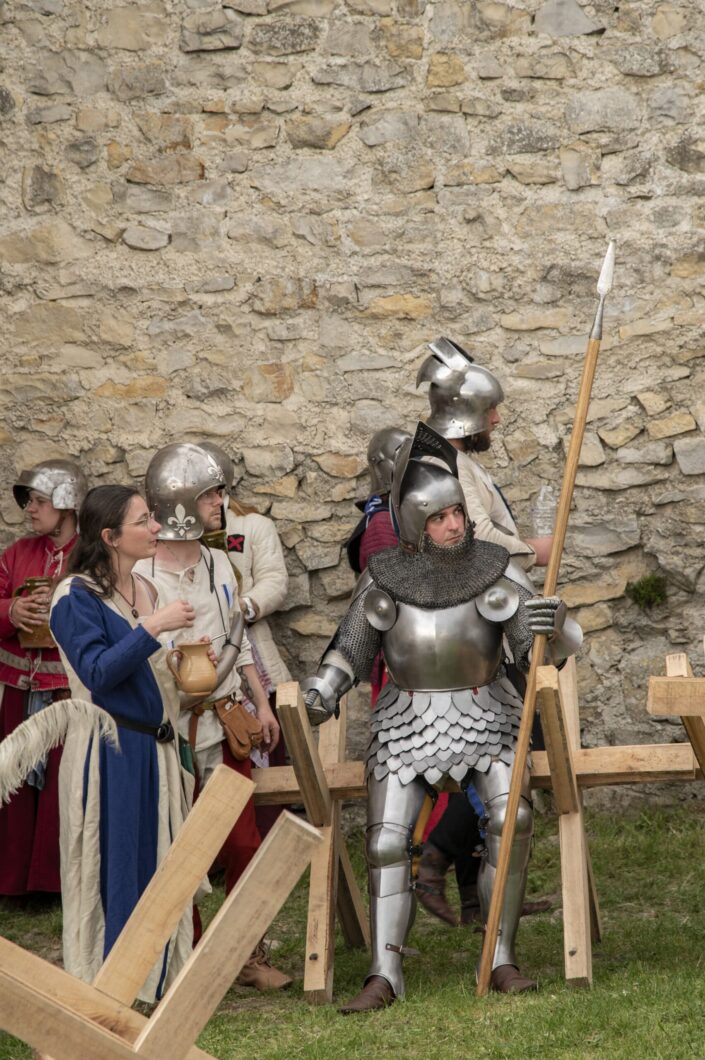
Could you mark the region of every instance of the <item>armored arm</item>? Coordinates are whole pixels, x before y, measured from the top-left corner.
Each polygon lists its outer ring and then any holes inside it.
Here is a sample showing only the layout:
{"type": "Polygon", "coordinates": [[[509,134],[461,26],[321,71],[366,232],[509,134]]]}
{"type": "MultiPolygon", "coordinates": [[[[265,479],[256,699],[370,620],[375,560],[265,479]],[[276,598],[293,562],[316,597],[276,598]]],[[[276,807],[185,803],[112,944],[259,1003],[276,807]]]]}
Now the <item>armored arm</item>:
{"type": "Polygon", "coordinates": [[[370,576],[365,572],[361,577],[352,603],[322,659],[316,674],[303,680],[301,684],[308,713],[312,724],[319,724],[336,712],[341,697],[360,680],[368,678],[381,645],[381,633],[370,624],[365,613],[365,597],[372,583],[370,576]]]}
{"type": "Polygon", "coordinates": [[[527,601],[525,605],[529,615],[529,623],[534,635],[545,634],[548,639],[547,652],[553,665],[560,665],[571,655],[576,653],[582,644],[583,634],[580,625],[568,616],[565,604],[556,596],[550,597],[535,597],[527,601]]]}

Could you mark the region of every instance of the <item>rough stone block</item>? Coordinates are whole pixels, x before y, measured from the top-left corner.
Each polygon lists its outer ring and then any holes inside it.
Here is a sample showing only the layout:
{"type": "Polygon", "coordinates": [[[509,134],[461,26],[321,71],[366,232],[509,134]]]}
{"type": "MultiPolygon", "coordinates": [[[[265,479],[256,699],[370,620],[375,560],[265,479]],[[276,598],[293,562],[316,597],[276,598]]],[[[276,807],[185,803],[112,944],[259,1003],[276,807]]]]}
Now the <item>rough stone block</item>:
{"type": "Polygon", "coordinates": [[[73,141],[66,145],[64,152],[66,159],[80,168],[87,168],[93,164],[98,160],[99,154],[98,144],[94,138],[90,137],[86,137],[73,141]]]}
{"type": "Polygon", "coordinates": [[[42,51],[40,64],[28,70],[26,78],[26,86],[29,91],[41,95],[50,95],[68,93],[78,96],[93,96],[105,89],[107,76],[106,66],[102,58],[87,50],[66,49],[60,52],[42,51]]]}
{"type": "Polygon", "coordinates": [[[520,57],[515,64],[515,72],[517,76],[537,79],[560,80],[575,76],[573,64],[567,54],[560,52],[552,52],[548,50],[543,50],[536,54],[531,56],[520,57]]]}
{"type": "Polygon", "coordinates": [[[169,244],[170,238],[169,233],[158,229],[136,225],[129,225],[122,234],[122,241],[131,248],[146,251],[153,251],[162,249],[169,244]]]}
{"type": "Polygon", "coordinates": [[[221,7],[206,11],[197,11],[185,17],[182,23],[180,45],[181,51],[188,52],[214,51],[238,49],[242,43],[244,34],[243,21],[229,8],[221,7]]]}
{"type": "Polygon", "coordinates": [[[334,115],[300,115],[287,120],[285,124],[287,135],[293,147],[297,149],[306,148],[314,148],[328,150],[333,150],[339,141],[345,137],[351,127],[351,122],[347,118],[334,115]]]}
{"type": "Polygon", "coordinates": [[[169,29],[169,21],[162,3],[143,3],[139,5],[108,7],[102,15],[97,34],[98,46],[107,49],[120,49],[139,52],[167,42],[169,29]]]}
{"type": "Polygon", "coordinates": [[[440,52],[432,55],[428,68],[426,80],[427,88],[439,88],[452,87],[464,83],[467,79],[463,61],[459,56],[440,52]]]}
{"type": "Polygon", "coordinates": [[[27,122],[32,125],[43,124],[52,124],[72,119],[73,113],[71,107],[66,104],[56,104],[45,107],[34,108],[27,113],[27,122]]]}
{"type": "Polygon", "coordinates": [[[536,33],[549,35],[555,37],[562,37],[593,34],[605,29],[602,25],[588,17],[576,0],[547,0],[536,13],[533,29],[536,33]]]}
{"type": "Polygon", "coordinates": [[[182,153],[175,154],[149,161],[136,162],[132,165],[127,173],[126,178],[130,182],[139,184],[174,185],[203,179],[205,171],[203,163],[194,155],[182,153]]]}
{"type": "MultiPolygon", "coordinates": [[[[569,536],[572,537],[574,550],[587,556],[602,556],[624,551],[640,543],[640,533],[636,515],[629,514],[622,517],[617,516],[602,522],[596,521],[580,525],[576,520],[569,529],[569,536]]],[[[597,599],[606,599],[602,596],[597,599]]]]}
{"type": "Polygon", "coordinates": [[[696,423],[692,415],[684,410],[678,410],[668,416],[648,421],[647,426],[647,431],[651,439],[661,439],[686,433],[696,429],[696,423]]]}
{"type": "Polygon", "coordinates": [[[317,84],[331,84],[371,93],[381,93],[402,87],[408,80],[408,74],[404,67],[393,61],[380,61],[357,63],[325,64],[312,71],[312,80],[317,84]]]}
{"type": "Polygon", "coordinates": [[[165,114],[153,111],[135,114],[135,121],[146,140],[164,150],[172,151],[181,148],[188,149],[192,148],[193,132],[193,122],[183,115],[165,114]]]}
{"type": "Polygon", "coordinates": [[[310,571],[334,567],[338,565],[340,558],[340,543],[324,544],[318,541],[307,539],[295,545],[296,554],[305,568],[310,571]]]}
{"type": "Polygon", "coordinates": [[[382,18],[379,24],[387,53],[393,59],[406,59],[417,60],[423,58],[424,48],[424,32],[423,27],[403,24],[396,18],[382,18]]]}
{"type": "Polygon", "coordinates": [[[46,264],[76,260],[87,257],[93,253],[93,245],[79,236],[62,218],[57,219],[37,226],[27,231],[9,233],[0,238],[0,258],[11,264],[21,264],[35,262],[46,264]]]}
{"type": "Polygon", "coordinates": [[[63,199],[64,187],[61,177],[55,172],[38,165],[24,167],[23,174],[22,189],[23,201],[26,208],[33,211],[44,204],[59,203],[63,199]]]}
{"type": "Polygon", "coordinates": [[[403,142],[413,141],[418,135],[419,123],[418,115],[415,111],[389,110],[374,114],[371,118],[362,121],[358,133],[361,140],[369,147],[396,141],[403,142]]]}
{"type": "Polygon", "coordinates": [[[70,342],[79,342],[85,339],[83,320],[79,312],[68,306],[53,302],[36,304],[12,318],[15,341],[22,344],[39,345],[50,349],[55,343],[70,342]]]}
{"type": "Polygon", "coordinates": [[[295,379],[293,366],[289,364],[270,363],[255,365],[246,370],[243,376],[243,394],[249,400],[257,402],[281,402],[293,393],[295,379]]]}
{"type": "Polygon", "coordinates": [[[251,29],[248,40],[248,47],[257,54],[281,55],[295,54],[313,50],[317,45],[321,31],[320,22],[311,18],[294,18],[282,17],[270,22],[256,23],[251,29]]]}
{"type": "Polygon", "coordinates": [[[161,95],[166,91],[167,87],[162,65],[157,63],[151,64],[141,64],[137,66],[120,66],[113,72],[109,84],[110,91],[122,102],[126,102],[146,96],[161,95]]]}
{"type": "Polygon", "coordinates": [[[697,475],[705,473],[705,438],[699,436],[692,438],[680,438],[673,442],[673,448],[680,471],[685,475],[697,475]]]}
{"type": "Polygon", "coordinates": [[[546,122],[534,121],[516,121],[508,124],[499,129],[493,136],[493,142],[496,150],[501,153],[512,154],[531,154],[556,149],[561,143],[561,133],[559,129],[546,122]]]}
{"type": "Polygon", "coordinates": [[[641,108],[637,97],[623,88],[607,88],[591,91],[579,91],[567,103],[565,114],[567,125],[578,134],[600,130],[617,131],[634,129],[639,127],[641,116],[641,108]]]}

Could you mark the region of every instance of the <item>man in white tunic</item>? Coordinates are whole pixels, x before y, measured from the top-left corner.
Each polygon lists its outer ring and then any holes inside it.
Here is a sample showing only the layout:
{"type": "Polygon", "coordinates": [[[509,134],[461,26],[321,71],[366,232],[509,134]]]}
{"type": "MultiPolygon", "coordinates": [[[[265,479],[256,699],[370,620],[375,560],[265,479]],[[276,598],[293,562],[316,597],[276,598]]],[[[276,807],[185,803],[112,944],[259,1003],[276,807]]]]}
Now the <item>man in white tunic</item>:
{"type": "MultiPolygon", "coordinates": [[[[135,567],[155,581],[163,604],[179,598],[190,602],[196,616],[192,627],[168,641],[168,647],[177,647],[180,642],[209,638],[218,660],[218,685],[208,698],[199,700],[183,695],[179,731],[191,743],[200,788],[206,783],[216,766],[223,763],[248,778],[251,774],[250,759],[238,760],[232,756],[215,704],[226,705],[242,700],[245,682],[262,728],[262,746],[265,752],[276,746],[280,730],[258,678],[246,633],[243,629],[237,583],[230,564],[223,552],[206,548],[201,541],[203,534],[220,526],[224,483],[221,470],[212,457],[199,447],[188,443],[175,443],[160,450],[149,464],[145,482],[147,501],[161,527],[155,560],[142,561],[135,567]]],[[[225,891],[230,892],[261,843],[254,816],[254,803],[251,799],[237,820],[220,853],[225,872],[225,891]]],[[[259,946],[241,972],[237,982],[264,990],[288,986],[291,980],[270,965],[265,952],[259,946]]]]}

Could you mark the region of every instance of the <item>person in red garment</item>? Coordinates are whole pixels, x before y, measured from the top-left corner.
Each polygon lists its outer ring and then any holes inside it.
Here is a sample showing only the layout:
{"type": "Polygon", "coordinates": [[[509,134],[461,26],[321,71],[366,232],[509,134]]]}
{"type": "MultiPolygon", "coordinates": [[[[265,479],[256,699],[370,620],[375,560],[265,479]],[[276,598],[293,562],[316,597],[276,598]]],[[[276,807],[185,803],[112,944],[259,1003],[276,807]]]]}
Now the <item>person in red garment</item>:
{"type": "MultiPolygon", "coordinates": [[[[22,472],[13,487],[14,498],[30,519],[31,536],[22,537],[0,555],[0,740],[4,739],[26,718],[57,699],[69,697],[68,681],[56,647],[41,646],[51,642],[46,625],[51,594],[50,580],[65,574],[68,557],[77,539],[77,511],[88,487],[80,467],[72,460],[51,459],[22,472]],[[37,585],[27,579],[47,579],[37,585]]],[[[0,897],[22,896],[32,892],[60,893],[58,783],[61,748],[54,749],[45,761],[38,762],[23,786],[0,811],[0,897]]]]}
{"type": "MultiPolygon", "coordinates": [[[[391,427],[375,432],[368,445],[367,458],[370,480],[370,495],[365,502],[358,503],[364,514],[346,543],[346,550],[351,568],[358,576],[366,569],[369,558],[384,549],[397,546],[398,536],[393,524],[389,506],[392,468],[395,455],[400,446],[410,435],[402,428],[391,427]]],[[[375,661],[370,678],[371,692],[371,707],[374,707],[386,679],[386,673],[381,652],[375,661]]]]}

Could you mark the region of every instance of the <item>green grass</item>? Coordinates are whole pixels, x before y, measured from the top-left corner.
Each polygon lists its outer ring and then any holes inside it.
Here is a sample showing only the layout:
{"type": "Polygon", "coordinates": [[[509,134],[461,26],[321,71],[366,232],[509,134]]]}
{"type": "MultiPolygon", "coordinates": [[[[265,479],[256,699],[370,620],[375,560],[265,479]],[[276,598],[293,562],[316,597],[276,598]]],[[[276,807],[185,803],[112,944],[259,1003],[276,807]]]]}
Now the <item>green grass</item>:
{"type": "MultiPolygon", "coordinates": [[[[305,879],[297,888],[268,934],[279,941],[275,962],[298,979],[286,994],[264,996],[233,986],[198,1041],[202,1048],[219,1058],[330,1060],[331,1056],[364,1060],[372,1058],[506,1058],[510,1060],[599,1057],[615,1060],[705,1057],[705,915],[701,898],[705,891],[705,818],[700,810],[684,806],[668,810],[653,809],[633,816],[589,815],[588,828],[604,923],[604,942],[594,948],[594,988],[586,991],[568,987],[563,980],[558,848],[555,818],[540,819],[529,879],[530,896],[554,895],[554,911],[523,920],[519,938],[522,969],[540,980],[540,993],[531,996],[475,998],[473,969],[479,952],[480,935],[443,927],[420,912],[409,942],[423,954],[406,962],[407,998],[385,1011],[359,1017],[339,1017],[334,1006],[313,1008],[304,1002],[301,991],[302,953],[306,908],[305,879]]],[[[29,912],[0,908],[0,933],[32,950],[55,957],[60,933],[60,911],[29,912]]],[[[357,992],[368,966],[365,953],[347,950],[340,940],[336,952],[335,998],[338,1002],[357,992]]],[[[0,1060],[23,1060],[33,1055],[27,1047],[0,1033],[0,1060]]],[[[350,841],[357,869],[363,874],[362,839],[358,834],[350,841]]],[[[206,922],[213,914],[223,895],[217,890],[204,909],[206,922]]]]}

